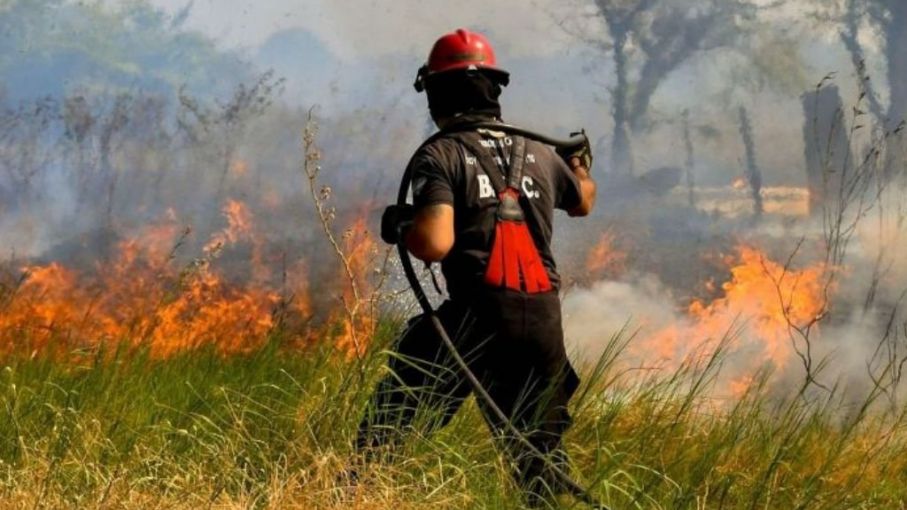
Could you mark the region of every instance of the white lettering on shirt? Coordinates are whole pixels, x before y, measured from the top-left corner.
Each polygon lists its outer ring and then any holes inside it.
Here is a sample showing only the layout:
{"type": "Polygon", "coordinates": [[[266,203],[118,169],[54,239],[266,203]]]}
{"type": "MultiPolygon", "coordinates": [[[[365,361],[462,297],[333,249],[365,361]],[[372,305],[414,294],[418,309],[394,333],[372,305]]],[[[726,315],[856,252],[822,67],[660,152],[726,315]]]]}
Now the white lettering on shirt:
{"type": "Polygon", "coordinates": [[[534,189],[534,183],[533,179],[529,176],[522,176],[522,189],[525,196],[530,199],[535,198],[535,199],[540,198],[540,191],[534,189]]]}
{"type": "Polygon", "coordinates": [[[486,175],[482,174],[477,174],[477,178],[479,186],[479,199],[492,198],[495,196],[494,188],[492,186],[490,178],[486,175]]]}
{"type": "Polygon", "coordinates": [[[483,148],[493,148],[497,147],[502,148],[511,146],[513,143],[513,139],[510,137],[506,137],[506,138],[494,140],[486,139],[480,139],[479,142],[483,148]]]}

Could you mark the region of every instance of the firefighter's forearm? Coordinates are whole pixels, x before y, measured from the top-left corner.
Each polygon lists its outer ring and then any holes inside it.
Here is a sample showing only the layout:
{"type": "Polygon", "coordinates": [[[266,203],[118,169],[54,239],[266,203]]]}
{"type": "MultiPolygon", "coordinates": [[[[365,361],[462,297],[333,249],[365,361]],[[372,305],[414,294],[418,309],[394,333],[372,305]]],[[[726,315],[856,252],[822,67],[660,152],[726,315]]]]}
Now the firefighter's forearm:
{"type": "Polygon", "coordinates": [[[581,165],[571,165],[573,172],[580,184],[580,192],[581,204],[567,213],[571,216],[577,217],[589,215],[594,207],[597,187],[595,182],[590,175],[588,169],[581,165]]]}
{"type": "Polygon", "coordinates": [[[449,251],[449,248],[445,248],[442,244],[437,242],[429,233],[413,228],[406,232],[405,241],[407,248],[413,256],[427,263],[438,262],[444,259],[449,251]]]}

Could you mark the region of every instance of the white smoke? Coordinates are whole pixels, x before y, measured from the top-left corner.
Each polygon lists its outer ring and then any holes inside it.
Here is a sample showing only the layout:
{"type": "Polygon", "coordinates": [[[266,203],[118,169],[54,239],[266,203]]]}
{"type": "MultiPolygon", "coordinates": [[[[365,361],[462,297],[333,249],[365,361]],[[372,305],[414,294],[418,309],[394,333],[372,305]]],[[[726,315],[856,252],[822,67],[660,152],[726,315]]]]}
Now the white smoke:
{"type": "Polygon", "coordinates": [[[672,299],[671,292],[663,286],[655,275],[639,275],[631,281],[600,281],[587,288],[572,289],[564,298],[563,305],[565,336],[568,350],[579,365],[593,362],[600,357],[609,339],[621,331],[641,336],[661,329],[680,320],[677,310],[677,303],[672,299]]]}
{"type": "MultiPolygon", "coordinates": [[[[907,358],[907,261],[902,252],[907,243],[907,188],[892,186],[857,224],[843,263],[835,270],[829,290],[828,314],[804,337],[799,331],[792,331],[788,340],[791,346],[780,366],[775,365],[775,381],[799,384],[805,375],[808,362],[818,383],[830,388],[838,385],[846,391],[865,394],[882,374],[881,383],[901,387],[901,365],[907,358]]],[[[621,331],[635,335],[623,356],[629,364],[653,366],[677,366],[685,355],[695,352],[705,338],[681,337],[680,345],[646,351],[651,336],[667,327],[696,331],[697,319],[684,312],[685,304],[653,274],[631,273],[617,281],[597,281],[583,288],[569,290],[563,303],[566,338],[573,359],[579,366],[595,362],[612,338],[621,331]],[[665,351],[676,353],[678,357],[663,365],[665,351]]],[[[780,265],[799,243],[800,247],[791,268],[814,266],[823,262],[823,223],[818,219],[769,217],[760,226],[739,232],[739,239],[762,250],[780,265]]],[[[766,356],[760,346],[765,342],[754,329],[750,316],[728,317],[722,323],[741,328],[726,361],[725,373],[737,378],[753,375],[765,365],[753,362],[753,356],[766,356]]],[[[724,310],[733,315],[738,309],[730,307],[724,310]]],[[[655,244],[651,249],[666,249],[655,244]]]]}

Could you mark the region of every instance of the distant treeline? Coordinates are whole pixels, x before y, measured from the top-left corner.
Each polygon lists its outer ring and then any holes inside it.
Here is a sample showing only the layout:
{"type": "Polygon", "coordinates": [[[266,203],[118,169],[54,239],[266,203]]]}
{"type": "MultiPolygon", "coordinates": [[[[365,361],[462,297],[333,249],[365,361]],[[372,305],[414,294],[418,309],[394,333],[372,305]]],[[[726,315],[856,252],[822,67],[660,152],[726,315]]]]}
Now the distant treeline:
{"type": "Polygon", "coordinates": [[[142,0],[131,0],[116,8],[102,3],[75,2],[64,0],[0,0],[0,98],[13,101],[47,95],[56,97],[85,90],[137,89],[158,93],[175,93],[182,85],[194,94],[226,95],[240,81],[251,78],[249,67],[236,55],[217,48],[211,40],[197,33],[181,29],[189,10],[170,16],[142,0]]]}

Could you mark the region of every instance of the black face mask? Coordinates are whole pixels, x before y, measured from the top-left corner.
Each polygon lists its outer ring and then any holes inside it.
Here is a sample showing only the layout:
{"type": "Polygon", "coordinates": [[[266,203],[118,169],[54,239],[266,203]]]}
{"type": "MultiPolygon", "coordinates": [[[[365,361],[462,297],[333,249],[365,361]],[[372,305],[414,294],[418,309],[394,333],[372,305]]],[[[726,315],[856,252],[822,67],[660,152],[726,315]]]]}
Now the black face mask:
{"type": "Polygon", "coordinates": [[[487,115],[499,119],[501,115],[501,108],[498,100],[502,90],[501,84],[496,80],[479,71],[464,71],[462,72],[447,72],[427,77],[425,81],[425,88],[428,99],[429,110],[433,119],[438,119],[450,117],[460,114],[476,114],[487,115]]]}

